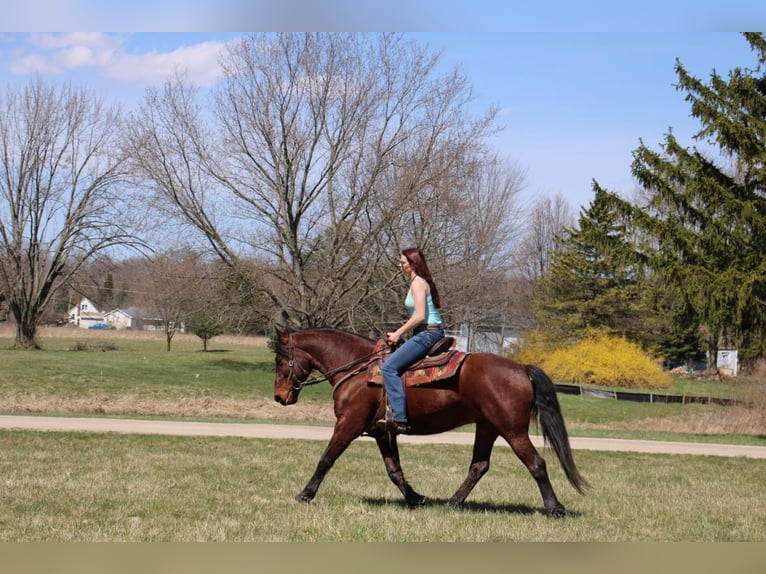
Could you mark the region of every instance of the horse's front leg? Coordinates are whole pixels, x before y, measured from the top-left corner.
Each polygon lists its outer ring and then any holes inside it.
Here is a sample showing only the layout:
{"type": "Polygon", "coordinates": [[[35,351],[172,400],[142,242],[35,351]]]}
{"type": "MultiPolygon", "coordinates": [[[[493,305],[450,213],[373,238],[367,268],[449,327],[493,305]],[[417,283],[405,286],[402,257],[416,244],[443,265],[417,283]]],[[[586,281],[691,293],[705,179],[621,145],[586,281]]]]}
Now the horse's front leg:
{"type": "Polygon", "coordinates": [[[425,504],[426,497],[415,491],[410,485],[405,478],[400,462],[398,447],[395,435],[384,434],[375,437],[379,449],[383,458],[387,473],[391,481],[397,486],[404,496],[407,505],[411,508],[416,508],[425,504]]]}
{"type": "Polygon", "coordinates": [[[348,425],[343,425],[336,423],[335,429],[328,445],[321,457],[314,473],[306,485],[295,498],[298,502],[309,502],[314,499],[319,487],[325,476],[332,467],[335,462],[342,454],[354,439],[356,439],[362,432],[351,429],[348,425]]]}

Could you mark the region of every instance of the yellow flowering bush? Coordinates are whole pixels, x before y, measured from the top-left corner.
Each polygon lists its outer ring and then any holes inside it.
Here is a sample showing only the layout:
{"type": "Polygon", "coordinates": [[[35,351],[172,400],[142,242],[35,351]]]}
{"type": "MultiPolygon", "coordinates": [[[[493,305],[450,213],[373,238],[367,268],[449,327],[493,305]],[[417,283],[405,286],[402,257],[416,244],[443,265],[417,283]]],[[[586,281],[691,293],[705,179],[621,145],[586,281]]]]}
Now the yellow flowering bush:
{"type": "Polygon", "coordinates": [[[660,362],[647,354],[637,345],[624,338],[594,331],[582,340],[569,345],[552,347],[540,333],[533,333],[528,341],[512,355],[518,362],[535,364],[543,369],[553,380],[563,383],[642,389],[655,389],[668,388],[671,383],[670,375],[662,369],[660,362]]]}

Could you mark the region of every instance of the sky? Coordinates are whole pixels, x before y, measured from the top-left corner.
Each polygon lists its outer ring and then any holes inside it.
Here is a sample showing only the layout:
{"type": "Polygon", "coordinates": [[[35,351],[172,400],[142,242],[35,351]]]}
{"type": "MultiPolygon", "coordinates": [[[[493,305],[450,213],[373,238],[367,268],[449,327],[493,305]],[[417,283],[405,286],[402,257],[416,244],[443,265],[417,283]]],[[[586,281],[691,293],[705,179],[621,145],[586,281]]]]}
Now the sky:
{"type": "Polygon", "coordinates": [[[388,3],[389,8],[407,7],[394,18],[364,8],[353,13],[341,9],[353,3],[337,0],[320,14],[315,11],[316,2],[290,0],[280,3],[281,9],[270,8],[275,2],[222,0],[215,14],[195,0],[146,3],[135,0],[130,11],[120,4],[97,17],[91,11],[82,21],[70,21],[92,1],[29,0],[22,9],[14,2],[4,22],[7,29],[41,27],[49,19],[53,30],[79,24],[82,28],[134,30],[122,32],[0,32],[0,87],[29,80],[34,75],[92,86],[99,94],[131,106],[137,104],[147,86],[158,85],[176,69],[185,69],[191,79],[202,86],[211,85],[219,76],[218,56],[225,43],[242,35],[225,30],[237,22],[239,28],[278,30],[287,29],[352,30],[396,30],[438,52],[445,71],[457,66],[467,77],[476,97],[473,103],[477,114],[491,105],[498,108],[502,132],[491,141],[493,147],[526,173],[524,196],[531,199],[562,194],[576,210],[592,201],[592,182],[630,198],[636,186],[629,171],[633,152],[641,141],[657,150],[670,128],[683,145],[691,146],[699,123],[689,115],[689,106],[674,86],[676,58],[695,76],[706,80],[714,69],[724,77],[734,67],[756,67],[754,55],[737,29],[758,29],[757,23],[766,24],[766,10],[733,0],[723,10],[704,12],[710,2],[696,0],[694,12],[682,10],[691,0],[676,2],[645,1],[639,10],[630,7],[616,8],[614,2],[550,2],[533,10],[525,3],[474,0],[475,11],[457,10],[457,1],[388,3]],[[202,27],[203,22],[218,32],[183,32],[172,29],[202,27]],[[148,22],[169,32],[145,31],[148,22]],[[137,16],[147,11],[153,12],[154,20],[137,16]]]}
{"type": "Polygon", "coordinates": [[[692,138],[702,126],[691,114],[683,92],[677,90],[676,59],[693,75],[706,81],[713,70],[725,77],[733,67],[755,67],[757,62],[744,37],[737,32],[640,33],[458,33],[416,34],[417,38],[442,51],[445,62],[461,66],[473,84],[479,106],[498,106],[503,130],[493,143],[500,153],[526,169],[527,192],[531,197],[562,195],[576,208],[591,202],[593,179],[602,187],[631,199],[637,185],[631,174],[632,152],[642,143],[657,150],[670,130],[682,144],[707,149],[707,145],[692,138]]]}

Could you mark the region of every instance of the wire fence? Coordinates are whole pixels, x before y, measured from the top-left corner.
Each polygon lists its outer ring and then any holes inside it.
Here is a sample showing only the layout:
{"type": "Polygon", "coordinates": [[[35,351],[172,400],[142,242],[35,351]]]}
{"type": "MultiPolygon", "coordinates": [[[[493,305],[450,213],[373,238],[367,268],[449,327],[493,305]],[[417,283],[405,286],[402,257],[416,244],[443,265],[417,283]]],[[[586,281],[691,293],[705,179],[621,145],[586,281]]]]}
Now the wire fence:
{"type": "Polygon", "coordinates": [[[564,394],[583,395],[606,399],[653,403],[712,404],[727,406],[746,406],[748,402],[735,399],[694,395],[676,395],[622,391],[617,391],[584,387],[577,385],[555,384],[557,392],[564,394]]]}

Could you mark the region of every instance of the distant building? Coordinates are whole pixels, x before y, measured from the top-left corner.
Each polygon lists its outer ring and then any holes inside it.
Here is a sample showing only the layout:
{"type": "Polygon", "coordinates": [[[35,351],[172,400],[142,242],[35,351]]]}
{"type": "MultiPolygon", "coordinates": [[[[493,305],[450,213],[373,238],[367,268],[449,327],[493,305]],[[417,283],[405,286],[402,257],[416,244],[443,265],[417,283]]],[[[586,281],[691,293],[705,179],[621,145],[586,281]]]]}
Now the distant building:
{"type": "Polygon", "coordinates": [[[131,314],[129,310],[115,309],[104,314],[104,322],[114,329],[134,329],[138,328],[138,319],[131,314]]]}
{"type": "Polygon", "coordinates": [[[519,343],[520,339],[516,334],[507,332],[503,333],[501,329],[495,326],[490,325],[472,329],[468,325],[462,324],[459,330],[446,333],[456,339],[456,349],[466,352],[487,352],[500,354],[513,345],[519,343]]]}
{"type": "Polygon", "coordinates": [[[69,310],[68,317],[68,322],[78,327],[87,328],[94,324],[104,322],[104,316],[93,303],[86,297],[82,296],[76,305],[69,310]]]}
{"type": "MultiPolygon", "coordinates": [[[[125,309],[118,308],[104,314],[104,322],[114,329],[133,329],[149,331],[165,331],[165,321],[163,320],[160,312],[137,307],[130,307],[125,309]]],[[[185,332],[185,324],[181,323],[176,326],[179,332],[185,332]]],[[[174,328],[173,323],[170,328],[174,328]]]]}

